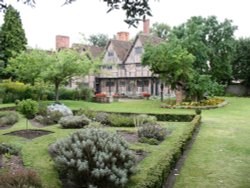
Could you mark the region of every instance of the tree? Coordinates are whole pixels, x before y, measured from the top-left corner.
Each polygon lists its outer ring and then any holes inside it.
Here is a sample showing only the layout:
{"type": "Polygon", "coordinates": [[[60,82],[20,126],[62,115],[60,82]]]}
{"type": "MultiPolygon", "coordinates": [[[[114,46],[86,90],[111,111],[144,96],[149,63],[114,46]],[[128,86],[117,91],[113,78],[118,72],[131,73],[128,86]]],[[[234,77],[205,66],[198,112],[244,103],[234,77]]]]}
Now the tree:
{"type": "Polygon", "coordinates": [[[6,71],[12,75],[18,80],[25,83],[30,83],[28,84],[34,85],[36,80],[40,79],[41,77],[41,73],[47,68],[48,64],[47,60],[46,62],[46,57],[48,56],[48,52],[42,50],[34,49],[32,50],[24,51],[19,54],[14,58],[11,58],[8,65],[6,69],[6,71]]]}
{"type": "Polygon", "coordinates": [[[250,38],[241,38],[236,41],[236,50],[233,62],[232,71],[233,69],[233,79],[237,81],[242,81],[243,84],[247,86],[250,86],[250,38]]]}
{"type": "Polygon", "coordinates": [[[108,35],[102,34],[92,34],[94,35],[90,35],[90,38],[89,36],[88,40],[91,45],[102,47],[105,47],[108,41],[109,40],[108,35]]]}
{"type": "Polygon", "coordinates": [[[171,88],[176,90],[176,104],[181,103],[186,85],[192,77],[193,72],[192,64],[196,58],[186,50],[188,49],[183,48],[180,41],[175,38],[173,38],[167,42],[163,42],[156,46],[150,45],[145,46],[145,52],[142,58],[142,64],[145,66],[149,66],[150,70],[155,74],[158,74],[161,79],[169,85],[171,86],[171,88]]]}
{"type": "Polygon", "coordinates": [[[65,49],[47,56],[48,65],[46,70],[42,73],[42,77],[47,81],[51,82],[55,86],[55,90],[56,102],[60,101],[59,100],[59,88],[61,84],[69,80],[73,77],[78,76],[84,76],[88,74],[90,70],[93,65],[89,58],[85,54],[81,54],[73,50],[67,49],[65,49]]]}
{"type": "MultiPolygon", "coordinates": [[[[17,54],[26,49],[27,39],[26,39],[24,30],[22,26],[21,18],[20,17],[19,12],[10,5],[9,5],[6,10],[4,18],[4,22],[2,26],[1,25],[0,36],[0,60],[3,64],[4,69],[6,67],[10,58],[15,56],[17,54]]],[[[1,76],[3,76],[3,72],[2,74],[1,76]]],[[[6,74],[5,77],[7,76],[6,74]]]]}
{"type": "Polygon", "coordinates": [[[171,30],[171,27],[168,25],[164,23],[159,23],[157,22],[153,24],[150,32],[154,35],[160,37],[158,38],[167,39],[168,36],[171,30]]]}
{"type": "MultiPolygon", "coordinates": [[[[151,9],[149,5],[149,0],[103,0],[103,2],[105,2],[109,8],[107,12],[109,12],[116,9],[121,9],[124,11],[125,11],[126,18],[124,21],[131,26],[132,26],[136,27],[140,21],[146,19],[146,16],[152,16],[151,9]]],[[[35,6],[35,0],[17,0],[18,2],[20,1],[33,7],[35,6]]],[[[0,0],[0,11],[4,9],[6,9],[7,5],[5,2],[5,0],[0,0]]],[[[66,5],[76,1],[77,0],[65,0],[64,6],[65,5],[66,5]]]]}
{"type": "Polygon", "coordinates": [[[237,28],[236,26],[232,25],[232,21],[227,19],[220,23],[215,16],[211,16],[207,18],[205,18],[198,16],[200,17],[193,17],[183,24],[177,27],[173,27],[172,34],[173,34],[183,41],[183,45],[187,48],[188,52],[192,53],[196,58],[194,63],[194,67],[200,74],[204,74],[211,75],[213,79],[221,83],[225,83],[230,80],[232,71],[231,66],[232,57],[234,52],[235,47],[234,36],[234,32],[237,28]]]}

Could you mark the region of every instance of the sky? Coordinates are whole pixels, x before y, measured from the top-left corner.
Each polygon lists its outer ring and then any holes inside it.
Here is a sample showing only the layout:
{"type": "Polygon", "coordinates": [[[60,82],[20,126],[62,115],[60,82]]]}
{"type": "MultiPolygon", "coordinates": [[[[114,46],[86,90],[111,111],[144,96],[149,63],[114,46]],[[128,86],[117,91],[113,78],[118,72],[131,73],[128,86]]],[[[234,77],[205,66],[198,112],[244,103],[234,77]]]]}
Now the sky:
{"type": "MultiPolygon", "coordinates": [[[[125,18],[125,13],[121,10],[117,10],[107,13],[108,8],[102,0],[78,0],[70,5],[62,6],[65,0],[36,0],[36,7],[32,8],[19,2],[18,4],[15,0],[4,0],[8,3],[11,3],[20,13],[23,25],[28,41],[28,47],[46,49],[48,50],[55,49],[55,35],[65,35],[70,37],[70,44],[83,42],[80,33],[84,33],[87,38],[92,34],[99,34],[97,33],[107,34],[111,39],[118,31],[126,31],[130,33],[130,38],[133,38],[138,32],[142,30],[142,23],[136,28],[130,27],[123,21],[125,18]]],[[[149,17],[151,26],[154,22],[165,23],[173,27],[186,22],[191,16],[201,16],[205,17],[213,15],[217,16],[218,20],[221,21],[228,19],[233,20],[233,24],[239,27],[235,34],[236,37],[250,37],[250,25],[249,23],[250,13],[249,9],[250,5],[250,0],[150,0],[150,4],[152,11],[153,17],[149,17]]],[[[0,16],[0,26],[3,22],[3,14],[1,11],[0,16]]]]}

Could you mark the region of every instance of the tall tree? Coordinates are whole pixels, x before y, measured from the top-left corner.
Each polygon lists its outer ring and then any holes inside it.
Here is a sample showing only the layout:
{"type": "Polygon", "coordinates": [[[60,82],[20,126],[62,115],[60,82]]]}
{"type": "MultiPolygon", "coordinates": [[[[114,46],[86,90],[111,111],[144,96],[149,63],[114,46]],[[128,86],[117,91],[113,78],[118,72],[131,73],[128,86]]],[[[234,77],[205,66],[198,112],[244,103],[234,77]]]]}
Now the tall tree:
{"type": "Polygon", "coordinates": [[[163,39],[167,39],[168,36],[171,30],[171,27],[168,25],[164,23],[159,23],[157,22],[153,24],[150,32],[154,35],[159,37],[163,39]]]}
{"type": "Polygon", "coordinates": [[[54,84],[55,88],[55,94],[57,103],[59,100],[59,89],[60,85],[67,81],[68,81],[73,77],[80,76],[84,76],[88,74],[93,65],[93,62],[88,58],[86,54],[83,53],[81,54],[73,50],[67,49],[65,49],[47,56],[47,59],[46,59],[49,64],[46,70],[42,73],[42,77],[46,80],[44,81],[48,81],[53,84],[54,84]]]}
{"type": "Polygon", "coordinates": [[[102,47],[105,47],[108,41],[109,40],[108,35],[104,34],[102,34],[98,33],[100,34],[96,34],[90,35],[90,38],[89,36],[88,40],[91,45],[102,47]]]}
{"type": "Polygon", "coordinates": [[[172,87],[171,88],[176,90],[176,102],[181,103],[184,96],[183,96],[186,85],[193,76],[193,71],[192,64],[196,58],[186,50],[186,49],[182,47],[181,43],[177,38],[173,38],[167,42],[164,42],[156,46],[150,45],[145,46],[145,53],[143,54],[142,63],[145,66],[149,66],[150,70],[155,74],[158,74],[162,80],[172,87]]]}
{"type": "Polygon", "coordinates": [[[24,51],[19,54],[14,58],[11,58],[8,65],[6,69],[6,71],[12,75],[18,80],[25,83],[30,83],[28,84],[34,85],[36,81],[36,80],[41,79],[41,73],[44,72],[48,65],[48,62],[46,57],[48,56],[48,52],[42,50],[34,49],[32,50],[24,51]]]}
{"type": "Polygon", "coordinates": [[[215,16],[211,16],[207,18],[205,18],[198,16],[200,17],[193,17],[183,24],[177,27],[173,27],[172,34],[173,34],[183,41],[183,45],[187,48],[188,51],[194,55],[196,59],[194,63],[194,67],[200,74],[204,74],[211,75],[213,79],[221,83],[224,83],[230,80],[232,71],[231,66],[232,58],[234,51],[235,47],[234,36],[234,32],[237,28],[236,26],[232,25],[232,21],[227,19],[220,23],[215,16]]]}
{"type": "Polygon", "coordinates": [[[241,38],[236,41],[236,51],[233,62],[233,79],[237,81],[241,81],[244,85],[250,86],[250,38],[241,38]]]}
{"type": "MultiPolygon", "coordinates": [[[[5,13],[4,18],[4,22],[2,26],[1,25],[0,36],[0,59],[3,63],[4,67],[6,67],[10,58],[15,56],[17,54],[26,49],[27,40],[25,36],[25,32],[22,26],[22,24],[19,12],[14,8],[10,5],[9,5],[5,13]]],[[[0,75],[3,76],[3,75],[4,74],[0,75]]],[[[5,77],[7,76],[6,74],[5,77]]]]}
{"type": "MultiPolygon", "coordinates": [[[[125,11],[126,18],[124,21],[131,26],[132,26],[136,27],[140,21],[141,21],[147,17],[148,16],[152,16],[151,9],[149,5],[149,0],[103,0],[103,2],[105,2],[109,8],[107,12],[109,12],[116,9],[121,9],[124,11],[125,11]]],[[[33,7],[35,6],[35,0],[17,0],[18,2],[20,1],[33,7]]],[[[7,5],[5,2],[5,0],[0,0],[0,12],[2,9],[6,9],[7,5]]],[[[65,5],[77,1],[75,0],[65,0],[65,5]]]]}

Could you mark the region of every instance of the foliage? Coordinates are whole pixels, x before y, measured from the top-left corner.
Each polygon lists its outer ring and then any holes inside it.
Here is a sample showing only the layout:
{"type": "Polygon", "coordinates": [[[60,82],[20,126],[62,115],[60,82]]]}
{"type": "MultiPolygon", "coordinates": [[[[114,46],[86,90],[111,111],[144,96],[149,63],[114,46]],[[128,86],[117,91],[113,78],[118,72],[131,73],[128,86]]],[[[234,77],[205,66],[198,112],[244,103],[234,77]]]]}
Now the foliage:
{"type": "Polygon", "coordinates": [[[15,146],[3,143],[0,143],[0,155],[6,154],[7,153],[11,155],[18,155],[20,152],[20,148],[19,148],[15,146]]]}
{"type": "Polygon", "coordinates": [[[18,123],[19,118],[17,113],[15,112],[9,111],[5,111],[7,112],[0,112],[0,127],[3,126],[8,125],[12,125],[16,123],[17,121],[18,123]]]}
{"type": "Polygon", "coordinates": [[[193,78],[194,79],[190,80],[186,90],[187,94],[195,101],[199,101],[203,99],[207,96],[216,96],[221,95],[224,93],[224,89],[222,85],[220,85],[215,81],[213,81],[209,75],[200,75],[196,73],[193,78]]]}
{"type": "Polygon", "coordinates": [[[42,76],[45,80],[50,82],[50,83],[54,84],[55,90],[56,101],[59,101],[59,88],[62,83],[68,81],[73,77],[79,76],[83,76],[89,73],[89,71],[93,65],[92,64],[88,57],[83,53],[79,53],[76,51],[68,49],[65,49],[55,53],[48,55],[47,60],[49,63],[46,70],[43,72],[42,76]]]}
{"type": "Polygon", "coordinates": [[[40,80],[41,76],[41,73],[46,69],[48,65],[48,61],[46,61],[46,57],[48,56],[48,52],[43,50],[35,49],[31,49],[33,50],[24,51],[19,54],[15,57],[11,59],[6,70],[9,74],[15,75],[15,78],[22,82],[32,84],[30,85],[35,85],[36,81],[40,80]]]}
{"type": "Polygon", "coordinates": [[[157,139],[153,138],[152,138],[141,137],[137,140],[142,143],[146,143],[152,145],[158,145],[160,143],[157,139]]]}
{"type": "Polygon", "coordinates": [[[14,173],[8,173],[0,175],[0,183],[1,187],[10,188],[19,187],[23,187],[23,188],[27,187],[31,188],[33,187],[38,188],[42,188],[42,184],[40,179],[36,173],[35,171],[23,169],[21,170],[19,170],[14,173]]]}
{"type": "Polygon", "coordinates": [[[133,118],[132,118],[129,116],[122,115],[116,114],[110,114],[107,119],[108,119],[108,125],[116,127],[133,127],[134,125],[133,118]]]}
{"type": "MultiPolygon", "coordinates": [[[[13,7],[9,5],[6,10],[4,17],[4,22],[0,29],[0,62],[2,61],[4,64],[3,68],[4,67],[5,69],[7,65],[10,58],[15,56],[17,54],[26,49],[27,40],[25,36],[25,32],[23,28],[22,29],[22,24],[19,12],[13,7]]],[[[0,77],[5,76],[11,76],[9,75],[0,75],[0,77]]],[[[0,69],[1,74],[3,70],[0,69]]]]}
{"type": "Polygon", "coordinates": [[[154,35],[165,40],[167,39],[169,34],[171,30],[171,27],[168,25],[164,23],[159,23],[157,22],[153,24],[150,32],[154,35]]]}
{"type": "Polygon", "coordinates": [[[95,97],[106,97],[108,95],[105,93],[97,93],[96,92],[95,97]]]}
{"type": "Polygon", "coordinates": [[[82,128],[90,123],[90,121],[86,116],[82,115],[80,116],[67,116],[60,119],[59,124],[60,124],[62,128],[82,128]]]}
{"type": "Polygon", "coordinates": [[[87,129],[76,132],[69,137],[62,140],[58,141],[53,145],[49,148],[53,147],[54,148],[49,150],[52,151],[52,155],[55,162],[56,167],[60,173],[64,175],[70,180],[79,186],[94,187],[94,186],[107,188],[108,187],[117,187],[124,186],[128,180],[128,176],[132,173],[134,164],[134,157],[128,147],[127,143],[116,134],[112,134],[100,129],[91,129],[87,129]]]}
{"type": "Polygon", "coordinates": [[[38,110],[38,103],[36,101],[29,99],[25,100],[23,100],[18,104],[17,109],[20,113],[24,115],[27,119],[31,119],[34,118],[35,114],[37,114],[38,110]]]}
{"type": "Polygon", "coordinates": [[[151,124],[155,124],[157,120],[157,119],[156,117],[151,115],[142,114],[140,115],[135,115],[134,118],[134,123],[135,127],[139,127],[144,125],[143,124],[149,123],[151,124]]]}
{"type": "Polygon", "coordinates": [[[237,28],[236,26],[232,25],[232,21],[226,19],[222,22],[219,22],[215,16],[210,16],[206,18],[199,16],[197,17],[192,17],[185,23],[179,26],[172,29],[172,34],[182,41],[182,45],[187,49],[189,53],[193,54],[196,58],[193,65],[196,71],[201,74],[211,75],[213,80],[215,80],[219,83],[225,83],[230,79],[232,71],[231,66],[232,57],[234,53],[235,43],[234,32],[237,28]]]}
{"type": "Polygon", "coordinates": [[[164,140],[167,133],[166,129],[165,129],[160,126],[156,124],[152,124],[148,123],[146,124],[145,124],[138,129],[138,137],[140,138],[144,137],[147,138],[151,139],[149,138],[156,139],[158,141],[162,141],[164,140]]]}
{"type": "Polygon", "coordinates": [[[108,41],[109,40],[108,35],[102,34],[98,33],[100,34],[93,34],[89,36],[88,40],[90,43],[90,45],[101,47],[105,47],[107,45],[108,41]]]}
{"type": "Polygon", "coordinates": [[[233,70],[233,80],[237,81],[241,81],[244,85],[249,86],[250,84],[250,38],[241,38],[237,40],[236,41],[236,52],[234,56],[232,68],[233,70]]]}
{"type": "Polygon", "coordinates": [[[94,120],[103,124],[108,124],[108,120],[109,114],[104,112],[97,112],[94,120]]]}
{"type": "Polygon", "coordinates": [[[94,120],[98,112],[92,111],[94,110],[89,110],[88,108],[84,109],[80,108],[80,109],[76,111],[75,115],[84,115],[90,119],[94,120]]]}
{"type": "Polygon", "coordinates": [[[214,106],[219,104],[225,101],[223,98],[212,98],[208,99],[204,99],[198,102],[183,102],[179,105],[184,106],[214,106]]]}

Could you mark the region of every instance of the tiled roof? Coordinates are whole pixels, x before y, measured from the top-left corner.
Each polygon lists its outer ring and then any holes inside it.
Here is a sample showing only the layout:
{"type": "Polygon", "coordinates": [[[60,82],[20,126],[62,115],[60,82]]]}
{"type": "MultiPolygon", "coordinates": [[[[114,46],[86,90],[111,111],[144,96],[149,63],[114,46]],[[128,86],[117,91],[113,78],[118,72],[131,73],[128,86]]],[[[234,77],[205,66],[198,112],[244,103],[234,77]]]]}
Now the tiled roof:
{"type": "Polygon", "coordinates": [[[109,45],[111,42],[114,48],[114,52],[115,51],[118,57],[121,61],[123,61],[132,45],[132,43],[128,41],[111,40],[110,40],[109,45]]]}
{"type": "Polygon", "coordinates": [[[103,53],[104,49],[104,48],[96,46],[85,45],[81,44],[75,44],[77,43],[73,44],[72,43],[72,48],[80,52],[84,52],[85,51],[90,53],[93,58],[97,58],[98,57],[103,53]]]}

